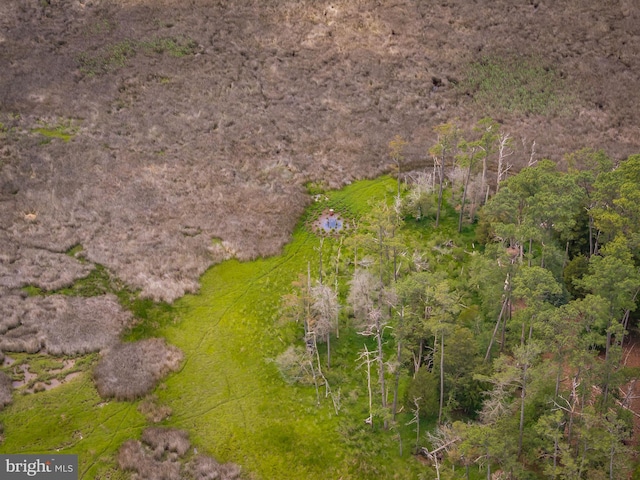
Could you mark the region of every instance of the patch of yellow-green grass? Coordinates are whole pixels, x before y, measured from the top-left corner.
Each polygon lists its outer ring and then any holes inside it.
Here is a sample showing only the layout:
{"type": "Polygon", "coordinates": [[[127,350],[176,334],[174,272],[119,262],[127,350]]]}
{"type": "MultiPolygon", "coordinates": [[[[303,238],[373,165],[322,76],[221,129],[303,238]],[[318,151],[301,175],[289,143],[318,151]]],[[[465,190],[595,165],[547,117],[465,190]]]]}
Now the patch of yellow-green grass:
{"type": "MultiPolygon", "coordinates": [[[[167,54],[172,57],[178,58],[195,54],[199,48],[197,42],[186,36],[177,37],[157,37],[145,40],[139,40],[125,39],[119,42],[105,45],[98,49],[84,51],[76,59],[81,72],[89,76],[94,76],[106,74],[127,66],[140,50],[149,55],[167,54]]],[[[160,77],[161,83],[166,83],[160,77]]]]}
{"type": "Polygon", "coordinates": [[[78,127],[74,125],[70,119],[66,121],[63,121],[57,124],[48,124],[40,121],[41,126],[33,129],[32,131],[39,134],[44,137],[43,143],[47,143],[54,139],[60,139],[68,143],[77,133],[78,127]]]}
{"type": "Polygon", "coordinates": [[[39,353],[35,354],[13,352],[6,356],[8,361],[5,367],[0,368],[15,382],[19,382],[13,395],[30,394],[36,385],[40,385],[39,389],[41,390],[50,385],[52,381],[65,382],[70,375],[85,371],[90,368],[97,358],[96,354],[87,355],[79,357],[54,357],[39,353]]]}
{"type": "Polygon", "coordinates": [[[319,199],[308,207],[303,218],[307,223],[315,220],[325,210],[331,208],[349,224],[350,220],[356,220],[370,211],[373,203],[385,199],[389,202],[393,200],[396,190],[396,180],[389,176],[385,176],[374,179],[359,181],[341,190],[335,191],[324,191],[319,184],[307,185],[307,190],[319,199]]]}
{"type": "MultiPolygon", "coordinates": [[[[189,431],[195,443],[204,446],[219,460],[239,463],[256,478],[274,479],[372,478],[354,471],[354,457],[348,454],[355,448],[343,434],[346,409],[336,416],[330,399],[325,399],[323,390],[321,405],[317,407],[314,388],[293,387],[286,384],[271,361],[291,343],[295,326],[283,327],[279,319],[279,305],[282,295],[290,292],[292,282],[307,271],[307,265],[317,261],[318,238],[303,228],[299,228],[281,256],[245,263],[232,260],[213,267],[202,277],[200,293],[184,297],[175,306],[181,320],[160,330],[162,335],[186,353],[186,361],[182,370],[167,381],[165,389],[158,392],[158,396],[174,410],[168,424],[189,431]]],[[[348,208],[353,215],[365,211],[372,200],[383,198],[394,179],[384,179],[358,183],[342,191],[329,193],[329,203],[337,208],[348,208]]],[[[413,460],[397,456],[397,447],[393,444],[388,458],[378,458],[377,470],[390,479],[398,468],[406,473],[416,468],[413,460]]],[[[371,433],[370,442],[393,442],[393,432],[371,433]]],[[[363,391],[360,403],[367,403],[363,391]]]]}
{"type": "Polygon", "coordinates": [[[169,424],[188,430],[196,443],[205,446],[219,461],[235,461],[260,478],[296,479],[303,478],[337,478],[343,463],[338,447],[337,420],[328,402],[317,409],[314,393],[308,389],[292,388],[281,379],[275,366],[269,361],[287,346],[289,334],[276,326],[280,296],[288,291],[292,282],[311,260],[314,242],[311,234],[300,230],[281,256],[244,263],[229,261],[214,267],[203,277],[200,294],[180,299],[175,308],[180,312],[181,322],[163,329],[162,334],[186,353],[186,361],[182,370],[166,382],[167,388],[158,393],[159,397],[174,410],[169,424]]]}
{"type": "Polygon", "coordinates": [[[60,130],[56,128],[37,128],[32,131],[45,137],[49,140],[55,138],[63,140],[64,142],[68,142],[73,138],[74,134],[69,133],[60,130]]]}
{"type": "Polygon", "coordinates": [[[97,395],[89,371],[61,386],[48,391],[26,395],[14,395],[14,402],[0,414],[0,420],[4,426],[4,441],[0,446],[0,453],[46,453],[50,452],[79,454],[79,478],[94,479],[114,467],[114,454],[122,443],[129,438],[138,437],[145,425],[144,417],[137,411],[135,403],[117,402],[105,402],[97,395]]]}

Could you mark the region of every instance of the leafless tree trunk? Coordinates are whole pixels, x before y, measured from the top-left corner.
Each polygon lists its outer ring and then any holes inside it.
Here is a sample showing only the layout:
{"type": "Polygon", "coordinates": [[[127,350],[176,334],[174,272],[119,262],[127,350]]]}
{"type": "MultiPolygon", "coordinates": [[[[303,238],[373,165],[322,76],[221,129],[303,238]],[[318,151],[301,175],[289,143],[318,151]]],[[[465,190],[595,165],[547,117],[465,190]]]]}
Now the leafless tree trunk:
{"type": "Polygon", "coordinates": [[[528,360],[523,367],[522,383],[521,392],[521,400],[520,417],[519,426],[518,449],[518,457],[520,457],[522,450],[523,441],[524,421],[526,390],[527,383],[526,378],[528,367],[528,360]]]}
{"type": "MultiPolygon", "coordinates": [[[[335,292],[339,291],[338,281],[339,273],[339,263],[343,237],[342,238],[341,236],[340,241],[338,248],[336,259],[335,280],[334,288],[335,292]]],[[[336,319],[336,337],[339,338],[339,319],[340,318],[336,319]]]]}
{"type": "Polygon", "coordinates": [[[509,304],[510,294],[509,296],[510,289],[510,285],[509,278],[511,274],[507,273],[504,286],[505,294],[503,297],[502,307],[497,320],[491,339],[484,358],[484,362],[487,362],[490,356],[492,346],[494,342],[496,334],[506,309],[509,304]]]}
{"type": "MultiPolygon", "coordinates": [[[[486,192],[487,190],[487,198],[488,196],[488,186],[486,181],[487,169],[487,161],[488,153],[485,149],[485,155],[483,155],[482,173],[481,178],[481,183],[479,191],[481,195],[485,190],[485,186],[487,187],[486,192]]],[[[478,195],[476,193],[476,200],[478,195]]],[[[486,202],[486,197],[485,199],[485,204],[486,202]]]]}
{"type": "MultiPolygon", "coordinates": [[[[530,151],[530,155],[527,164],[528,167],[534,166],[537,162],[535,158],[536,150],[536,142],[534,139],[531,144],[530,151]]],[[[524,136],[522,139],[522,144],[524,152],[528,149],[527,140],[524,136]]]]}
{"type": "Polygon", "coordinates": [[[320,404],[319,389],[317,377],[314,365],[313,364],[313,357],[312,355],[309,359],[309,363],[311,370],[315,388],[316,394],[316,401],[318,407],[320,404]]]}
{"type": "Polygon", "coordinates": [[[424,339],[420,339],[419,345],[418,348],[418,354],[417,358],[414,351],[413,355],[414,369],[413,377],[415,380],[415,377],[421,365],[422,361],[422,353],[424,346],[424,339]]]}
{"type": "Polygon", "coordinates": [[[416,437],[414,451],[418,451],[419,446],[420,430],[420,407],[419,402],[421,399],[421,397],[413,397],[414,408],[412,409],[413,415],[411,420],[406,424],[408,425],[415,424],[416,433],[416,437]]]}
{"type": "Polygon", "coordinates": [[[569,418],[567,430],[567,442],[571,445],[572,435],[572,431],[574,418],[579,401],[578,391],[577,391],[580,381],[581,367],[578,367],[578,370],[572,381],[571,403],[570,404],[569,418]]]}
{"type": "Polygon", "coordinates": [[[364,421],[373,427],[373,417],[372,398],[371,375],[371,363],[373,363],[374,359],[371,359],[371,353],[365,343],[364,348],[364,352],[361,352],[358,359],[362,361],[361,365],[366,365],[367,369],[367,383],[368,389],[369,411],[369,417],[364,421]]]}
{"type": "Polygon", "coordinates": [[[339,304],[337,296],[337,292],[327,285],[319,284],[311,288],[311,298],[313,303],[311,308],[313,316],[312,321],[313,324],[311,329],[315,334],[327,342],[327,368],[330,368],[331,362],[331,344],[330,342],[331,334],[337,322],[339,309],[339,304]]]}
{"type": "Polygon", "coordinates": [[[510,148],[510,134],[500,134],[499,138],[498,149],[498,163],[496,185],[496,193],[498,193],[500,183],[504,178],[513,165],[507,162],[507,158],[513,154],[513,152],[510,148]]]}

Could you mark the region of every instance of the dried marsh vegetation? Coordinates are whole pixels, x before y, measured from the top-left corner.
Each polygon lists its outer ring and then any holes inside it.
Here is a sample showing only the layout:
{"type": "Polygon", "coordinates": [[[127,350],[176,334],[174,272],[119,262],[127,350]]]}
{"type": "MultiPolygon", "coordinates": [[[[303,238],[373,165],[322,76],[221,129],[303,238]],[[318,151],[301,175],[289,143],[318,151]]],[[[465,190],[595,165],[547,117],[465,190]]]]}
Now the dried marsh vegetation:
{"type": "Polygon", "coordinates": [[[114,398],[118,400],[133,400],[143,396],[153,390],[159,381],[169,373],[178,369],[184,355],[178,348],[166,344],[164,340],[157,338],[152,338],[135,342],[118,344],[106,351],[94,371],[94,378],[97,390],[103,398],[114,398]]]}
{"type": "Polygon", "coordinates": [[[7,295],[4,302],[0,304],[0,351],[9,352],[23,352],[32,353],[44,351],[52,355],[78,355],[97,352],[118,342],[120,333],[130,321],[132,315],[123,309],[114,295],[109,294],[96,297],[86,298],[58,295],[27,297],[20,295],[7,295]]]}
{"type": "MultiPolygon", "coordinates": [[[[63,253],[56,253],[38,248],[18,248],[12,254],[5,251],[3,256],[0,260],[0,286],[15,289],[31,285],[46,290],[57,290],[72,285],[75,281],[88,275],[94,267],[90,264],[82,263],[63,253]]],[[[23,237],[18,232],[17,237],[23,237]]]]}
{"type": "Polygon", "coordinates": [[[14,65],[0,80],[0,204],[0,285],[58,288],[86,275],[91,264],[79,264],[61,254],[73,245],[83,244],[88,261],[103,265],[147,298],[170,301],[197,289],[197,278],[212,264],[233,256],[245,260],[277,253],[290,238],[291,231],[308,200],[302,185],[315,181],[332,188],[388,170],[387,143],[397,133],[408,139],[407,164],[423,166],[431,161],[424,149],[434,141],[432,127],[458,117],[469,125],[486,115],[481,96],[487,90],[476,88],[469,68],[486,58],[503,59],[510,66],[545,58],[526,78],[529,85],[572,96],[562,115],[537,116],[539,110],[503,111],[500,119],[518,142],[513,161],[523,163],[528,157],[524,140],[536,140],[537,155],[555,158],[584,146],[603,148],[618,159],[638,149],[638,102],[626,92],[640,89],[638,13],[624,2],[618,9],[599,2],[542,3],[499,1],[429,3],[404,0],[387,5],[374,2],[190,2],[22,2],[10,0],[2,4],[2,62],[14,65]]]}
{"type": "Polygon", "coordinates": [[[188,459],[187,453],[190,447],[190,443],[187,432],[178,429],[155,427],[150,427],[143,431],[141,441],[129,440],[122,445],[118,453],[118,463],[121,469],[133,472],[132,478],[139,479],[162,480],[180,480],[184,479],[201,480],[234,480],[240,478],[240,468],[234,464],[220,464],[212,458],[204,455],[196,455],[188,459]]]}
{"type": "Polygon", "coordinates": [[[137,410],[144,415],[148,422],[153,423],[158,423],[164,420],[170,416],[173,410],[167,405],[161,403],[155,394],[151,394],[144,398],[140,403],[137,410]]]}
{"type": "MultiPolygon", "coordinates": [[[[0,411],[7,405],[11,403],[12,399],[12,382],[10,377],[6,374],[0,370],[0,411]]],[[[1,432],[1,426],[0,428],[0,434],[1,432]]]]}

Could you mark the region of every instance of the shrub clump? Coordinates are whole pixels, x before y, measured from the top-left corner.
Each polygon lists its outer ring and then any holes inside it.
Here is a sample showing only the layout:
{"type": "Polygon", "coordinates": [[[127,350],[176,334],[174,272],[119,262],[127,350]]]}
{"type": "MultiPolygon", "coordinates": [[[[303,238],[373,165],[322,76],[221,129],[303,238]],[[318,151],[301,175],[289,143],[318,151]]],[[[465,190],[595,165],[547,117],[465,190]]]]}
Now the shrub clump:
{"type": "Polygon", "coordinates": [[[136,440],[128,440],[121,447],[118,454],[118,463],[121,469],[134,472],[131,478],[136,479],[173,480],[180,480],[180,467],[179,463],[168,460],[162,461],[157,460],[142,443],[136,440]]]}
{"type": "Polygon", "coordinates": [[[150,427],[145,430],[142,435],[142,441],[152,449],[154,458],[158,460],[166,458],[168,454],[177,454],[178,458],[184,456],[190,446],[190,442],[186,431],[174,429],[158,427],[150,427]]]}
{"type": "Polygon", "coordinates": [[[132,478],[136,480],[152,479],[157,480],[182,480],[186,479],[199,480],[237,480],[240,475],[240,467],[234,464],[220,464],[213,458],[203,455],[197,455],[185,463],[185,457],[190,447],[190,443],[187,432],[177,429],[157,427],[150,427],[143,431],[141,441],[135,440],[128,440],[121,447],[118,453],[117,463],[121,469],[133,472],[132,478]]]}
{"type": "Polygon", "coordinates": [[[311,359],[309,353],[304,347],[298,346],[289,346],[286,350],[279,355],[274,361],[283,379],[289,384],[313,385],[313,375],[311,369],[312,357],[311,359]]]}
{"type": "Polygon", "coordinates": [[[231,463],[221,464],[214,459],[204,455],[198,455],[185,465],[185,470],[188,476],[194,480],[236,480],[240,477],[241,468],[236,464],[231,463]]]}
{"type": "MultiPolygon", "coordinates": [[[[11,403],[12,399],[12,382],[10,377],[4,372],[0,371],[0,411],[7,405],[11,403]]],[[[1,434],[1,428],[0,431],[1,434]]]]}
{"type": "Polygon", "coordinates": [[[156,395],[153,394],[148,396],[139,404],[138,409],[139,412],[144,415],[148,422],[153,423],[158,423],[169,417],[171,415],[172,411],[171,407],[160,403],[156,395]]]}
{"type": "Polygon", "coordinates": [[[177,371],[184,354],[175,346],[167,345],[163,339],[152,338],[136,342],[119,344],[113,347],[106,352],[94,370],[94,379],[99,394],[104,398],[115,398],[119,400],[133,400],[143,396],[153,390],[158,382],[171,371],[177,371]]]}

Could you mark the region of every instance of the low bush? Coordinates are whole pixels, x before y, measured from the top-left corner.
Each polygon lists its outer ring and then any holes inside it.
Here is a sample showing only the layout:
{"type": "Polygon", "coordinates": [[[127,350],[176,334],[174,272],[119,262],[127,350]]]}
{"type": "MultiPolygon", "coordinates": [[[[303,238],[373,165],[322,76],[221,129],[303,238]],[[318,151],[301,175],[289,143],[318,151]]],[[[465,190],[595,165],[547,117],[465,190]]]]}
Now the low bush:
{"type": "Polygon", "coordinates": [[[168,428],[156,427],[152,427],[145,429],[142,435],[142,441],[151,448],[155,459],[159,460],[165,458],[168,453],[175,453],[181,457],[186,453],[190,446],[190,442],[186,431],[168,428]]]}
{"type": "Polygon", "coordinates": [[[137,479],[168,480],[180,479],[207,480],[237,480],[240,476],[240,466],[231,463],[221,464],[214,459],[204,455],[197,455],[184,464],[186,454],[190,447],[190,442],[186,431],[171,428],[151,427],[143,431],[141,441],[129,440],[122,445],[118,453],[117,461],[121,469],[133,472],[132,478],[137,479]]]}
{"type": "Polygon", "coordinates": [[[153,423],[157,423],[163,421],[171,415],[172,411],[170,406],[159,403],[157,395],[149,395],[139,404],[138,409],[139,412],[144,415],[148,422],[153,423]]]}
{"type": "Polygon", "coordinates": [[[282,377],[287,383],[292,384],[298,383],[304,385],[313,385],[313,377],[310,363],[313,359],[309,354],[304,347],[291,345],[274,360],[274,362],[278,369],[282,377]]]}
{"type": "Polygon", "coordinates": [[[75,355],[96,352],[113,344],[117,341],[120,334],[130,319],[130,315],[121,308],[115,296],[109,295],[85,299],[70,297],[55,296],[49,300],[56,303],[60,306],[56,310],[57,314],[50,322],[41,322],[33,324],[44,335],[44,344],[48,352],[54,355],[75,355]]]}
{"type": "Polygon", "coordinates": [[[160,380],[170,372],[177,370],[183,357],[182,353],[178,348],[166,344],[164,340],[157,338],[152,338],[136,342],[119,344],[113,347],[106,352],[94,370],[94,379],[99,394],[104,398],[115,398],[119,400],[132,400],[143,396],[152,391],[160,380]]]}
{"type": "Polygon", "coordinates": [[[232,463],[220,464],[214,459],[210,457],[202,455],[196,455],[191,461],[186,464],[186,473],[194,480],[232,480],[239,479],[241,470],[239,466],[232,463]]]}
{"type": "Polygon", "coordinates": [[[121,469],[134,472],[131,479],[168,480],[181,480],[180,464],[170,460],[160,461],[156,460],[140,442],[135,440],[129,440],[122,445],[119,451],[117,459],[121,469]]]}
{"type": "MultiPolygon", "coordinates": [[[[4,372],[0,371],[0,411],[7,405],[11,403],[12,399],[12,382],[10,377],[4,372]]],[[[1,428],[0,431],[1,434],[1,428]]]]}
{"type": "Polygon", "coordinates": [[[21,324],[20,304],[23,303],[23,299],[18,295],[3,294],[0,290],[0,296],[2,296],[2,302],[0,302],[0,335],[4,334],[9,330],[17,327],[21,324]]]}

